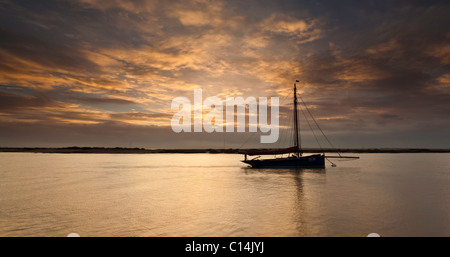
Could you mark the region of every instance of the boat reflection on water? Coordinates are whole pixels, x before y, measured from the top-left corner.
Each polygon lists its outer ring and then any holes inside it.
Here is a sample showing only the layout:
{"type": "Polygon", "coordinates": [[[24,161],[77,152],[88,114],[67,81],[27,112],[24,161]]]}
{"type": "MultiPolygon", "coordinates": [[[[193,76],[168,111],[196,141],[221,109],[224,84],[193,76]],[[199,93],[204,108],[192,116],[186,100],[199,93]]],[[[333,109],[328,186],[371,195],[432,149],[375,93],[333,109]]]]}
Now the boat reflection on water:
{"type": "Polygon", "coordinates": [[[241,168],[246,177],[247,183],[249,179],[253,185],[261,184],[261,190],[265,190],[264,197],[268,199],[279,199],[268,202],[271,204],[259,203],[266,206],[270,206],[272,212],[276,213],[280,210],[285,210],[277,216],[273,218],[282,223],[289,219],[290,225],[283,228],[283,233],[289,233],[292,235],[304,237],[315,235],[319,235],[321,231],[321,227],[316,225],[311,221],[312,217],[319,217],[323,200],[318,197],[322,194],[316,190],[322,187],[327,183],[326,171],[325,167],[319,168],[254,168],[248,166],[241,168]],[[285,206],[289,206],[286,210],[285,206]]]}

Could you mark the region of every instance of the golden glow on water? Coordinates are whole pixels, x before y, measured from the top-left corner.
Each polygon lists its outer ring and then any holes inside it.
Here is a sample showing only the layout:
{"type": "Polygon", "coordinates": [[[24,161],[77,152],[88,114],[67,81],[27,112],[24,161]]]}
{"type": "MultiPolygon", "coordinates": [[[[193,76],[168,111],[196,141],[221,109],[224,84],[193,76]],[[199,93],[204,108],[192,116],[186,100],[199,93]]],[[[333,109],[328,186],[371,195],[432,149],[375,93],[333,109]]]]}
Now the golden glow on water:
{"type": "Polygon", "coordinates": [[[337,167],[315,170],[248,169],[240,161],[241,155],[211,154],[50,154],[2,153],[0,173],[1,184],[0,191],[0,236],[65,236],[72,232],[84,236],[365,236],[370,233],[377,233],[383,236],[450,236],[449,200],[450,164],[448,154],[362,154],[360,160],[337,162],[337,167]]]}

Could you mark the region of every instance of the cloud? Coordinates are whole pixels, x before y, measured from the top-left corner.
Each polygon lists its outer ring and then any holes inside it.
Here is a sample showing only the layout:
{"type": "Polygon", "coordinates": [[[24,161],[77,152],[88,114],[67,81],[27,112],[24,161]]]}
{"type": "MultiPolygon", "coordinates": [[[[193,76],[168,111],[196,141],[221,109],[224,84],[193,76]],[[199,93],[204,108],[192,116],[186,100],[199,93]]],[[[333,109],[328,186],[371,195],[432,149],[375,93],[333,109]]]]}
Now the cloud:
{"type": "Polygon", "coordinates": [[[0,91],[0,112],[10,112],[14,110],[26,109],[29,108],[34,109],[32,108],[53,107],[61,107],[64,105],[50,98],[39,95],[35,95],[31,96],[12,94],[0,91]]]}
{"type": "MultiPolygon", "coordinates": [[[[449,58],[448,3],[404,3],[380,2],[375,7],[372,3],[344,4],[311,4],[307,2],[287,1],[267,4],[260,1],[169,1],[82,0],[60,2],[48,1],[41,5],[30,2],[5,2],[0,8],[0,120],[6,124],[32,123],[49,129],[53,126],[59,130],[75,124],[81,132],[89,133],[91,127],[120,131],[129,125],[141,136],[145,127],[155,125],[165,138],[173,136],[168,126],[171,114],[170,103],[175,96],[192,97],[193,89],[202,87],[205,96],[278,96],[288,99],[292,93],[292,84],[297,78],[300,93],[308,103],[319,121],[330,131],[350,135],[360,130],[381,134],[385,131],[406,131],[432,124],[439,130],[447,126],[444,122],[449,111],[449,58]]],[[[185,142],[194,142],[185,134],[185,142]]]]}
{"type": "Polygon", "coordinates": [[[125,105],[136,104],[135,102],[128,100],[116,98],[112,98],[88,97],[70,97],[71,99],[84,102],[98,104],[114,104],[125,105]]]}
{"type": "MultiPolygon", "coordinates": [[[[137,125],[143,125],[166,126],[170,121],[173,115],[172,111],[169,113],[150,113],[134,112],[110,113],[110,119],[114,121],[127,123],[137,125]]],[[[166,129],[169,131],[169,128],[166,129]]]]}
{"type": "Polygon", "coordinates": [[[294,41],[298,44],[309,42],[319,39],[323,36],[323,31],[319,28],[317,24],[320,23],[316,20],[310,19],[299,19],[293,18],[284,14],[275,13],[269,17],[262,21],[261,25],[263,31],[267,32],[281,35],[285,35],[299,39],[300,40],[294,41]]]}
{"type": "Polygon", "coordinates": [[[155,10],[158,1],[146,0],[135,0],[131,1],[121,0],[80,0],[78,1],[90,7],[102,10],[114,9],[123,10],[134,13],[149,12],[155,10]]]}
{"type": "Polygon", "coordinates": [[[432,56],[438,58],[441,62],[443,64],[450,64],[450,44],[443,43],[443,44],[429,46],[427,53],[432,56]]]}

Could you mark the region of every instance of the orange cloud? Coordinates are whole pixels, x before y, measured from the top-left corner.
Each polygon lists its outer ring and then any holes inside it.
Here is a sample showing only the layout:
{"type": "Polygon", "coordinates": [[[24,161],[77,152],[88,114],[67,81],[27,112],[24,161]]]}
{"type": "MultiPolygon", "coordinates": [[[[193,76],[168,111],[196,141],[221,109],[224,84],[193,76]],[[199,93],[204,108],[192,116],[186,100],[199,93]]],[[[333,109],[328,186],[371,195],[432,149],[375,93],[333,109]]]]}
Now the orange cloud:
{"type": "Polygon", "coordinates": [[[120,9],[132,12],[140,13],[143,12],[149,12],[155,9],[158,1],[154,0],[137,1],[117,0],[77,0],[81,3],[93,8],[104,10],[111,9],[120,9]]]}
{"type": "Polygon", "coordinates": [[[427,52],[429,55],[437,58],[440,59],[441,63],[444,64],[450,64],[450,44],[440,44],[438,45],[434,45],[428,48],[427,52]]]}
{"type": "Polygon", "coordinates": [[[312,41],[321,38],[323,33],[321,29],[318,28],[318,20],[303,20],[290,17],[285,15],[279,14],[273,14],[264,20],[261,25],[263,30],[268,32],[284,34],[296,37],[302,40],[296,43],[304,43],[312,41]]]}

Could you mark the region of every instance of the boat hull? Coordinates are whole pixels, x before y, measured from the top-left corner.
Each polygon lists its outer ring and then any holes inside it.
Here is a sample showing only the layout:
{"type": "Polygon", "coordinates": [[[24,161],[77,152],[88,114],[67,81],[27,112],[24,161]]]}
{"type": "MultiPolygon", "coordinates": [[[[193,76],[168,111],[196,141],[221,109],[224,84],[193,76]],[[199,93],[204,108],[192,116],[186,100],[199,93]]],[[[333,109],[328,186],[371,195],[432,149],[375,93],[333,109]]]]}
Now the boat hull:
{"type": "Polygon", "coordinates": [[[277,168],[281,167],[286,168],[304,168],[317,167],[315,168],[325,167],[325,156],[320,154],[316,154],[318,155],[313,155],[301,157],[293,157],[283,158],[267,159],[245,160],[241,161],[250,165],[254,168],[277,168]]]}

